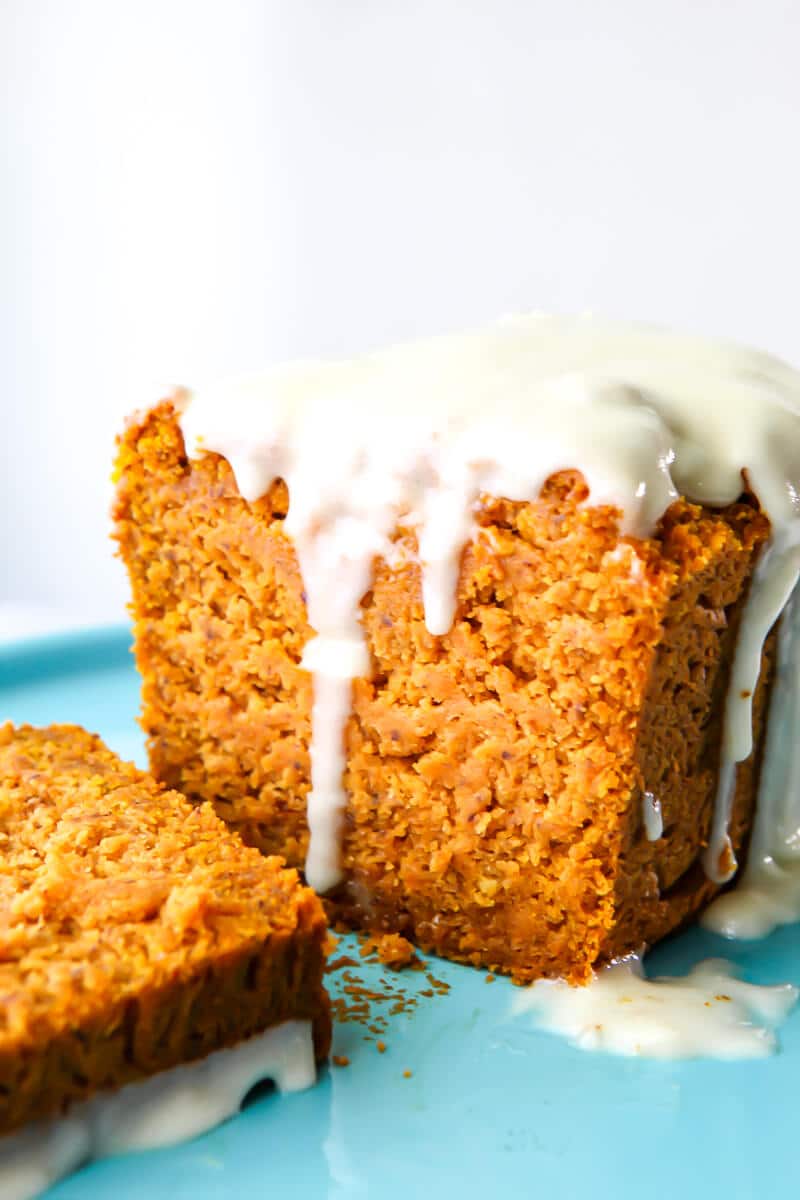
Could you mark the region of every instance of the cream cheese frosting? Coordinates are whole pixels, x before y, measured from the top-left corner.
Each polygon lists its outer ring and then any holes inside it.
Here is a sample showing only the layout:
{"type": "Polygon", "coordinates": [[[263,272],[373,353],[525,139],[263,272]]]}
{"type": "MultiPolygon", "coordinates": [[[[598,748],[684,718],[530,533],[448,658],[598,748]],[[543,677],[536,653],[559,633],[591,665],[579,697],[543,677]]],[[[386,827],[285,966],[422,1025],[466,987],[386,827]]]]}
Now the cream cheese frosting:
{"type": "Polygon", "coordinates": [[[786,604],[800,569],[800,374],[777,359],[744,348],[631,325],[533,315],[509,319],[482,331],[427,340],[339,362],[294,364],[192,392],[180,419],[188,453],[216,452],[228,459],[243,497],[257,500],[279,476],[287,483],[291,503],[284,527],[296,547],[314,635],[301,660],[314,680],[307,878],[318,891],[330,890],[340,879],[339,842],[343,810],[344,728],[349,712],[352,678],[370,673],[369,657],[360,620],[360,601],[370,587],[374,558],[391,554],[391,537],[399,519],[417,529],[426,625],[432,634],[445,635],[454,620],[460,554],[474,530],[474,508],[482,492],[519,501],[533,500],[550,474],[567,467],[582,470],[592,502],[618,508],[621,532],[646,537],[678,494],[709,505],[727,505],[740,496],[745,478],[772,522],[772,538],[757,567],[739,634],[726,707],[717,801],[705,866],[710,878],[723,882],[736,870],[727,833],[736,767],[752,750],[752,703],[765,637],[786,604]]]}
{"type": "Polygon", "coordinates": [[[58,1180],[89,1161],[115,1154],[170,1145],[199,1135],[235,1115],[253,1085],[270,1078],[282,1093],[301,1090],[314,1084],[316,1072],[311,1024],[307,1021],[287,1021],[233,1047],[214,1052],[202,1061],[183,1065],[74,1106],[66,1115],[33,1123],[18,1132],[0,1138],[0,1195],[3,1200],[31,1200],[58,1180]]]}

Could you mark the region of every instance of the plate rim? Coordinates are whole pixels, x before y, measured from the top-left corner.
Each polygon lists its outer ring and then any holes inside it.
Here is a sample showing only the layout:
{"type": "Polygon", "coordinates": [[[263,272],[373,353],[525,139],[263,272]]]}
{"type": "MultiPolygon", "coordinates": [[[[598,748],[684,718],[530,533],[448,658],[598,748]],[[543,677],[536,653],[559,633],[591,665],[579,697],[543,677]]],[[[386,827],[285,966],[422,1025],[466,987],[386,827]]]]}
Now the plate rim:
{"type": "Polygon", "coordinates": [[[133,634],[129,624],[118,622],[73,630],[30,635],[0,643],[0,687],[21,683],[19,675],[24,675],[26,682],[44,676],[63,675],[87,670],[118,667],[129,664],[132,660],[133,634]]]}

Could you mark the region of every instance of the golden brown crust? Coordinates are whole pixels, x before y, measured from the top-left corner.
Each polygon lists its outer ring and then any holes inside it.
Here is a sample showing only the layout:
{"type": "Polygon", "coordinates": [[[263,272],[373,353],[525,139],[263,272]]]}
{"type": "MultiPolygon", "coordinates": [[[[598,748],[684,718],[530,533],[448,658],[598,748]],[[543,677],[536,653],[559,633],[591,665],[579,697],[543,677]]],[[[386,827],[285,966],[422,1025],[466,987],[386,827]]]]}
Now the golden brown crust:
{"type": "MultiPolygon", "coordinates": [[[[737,623],[758,551],[770,532],[768,522],[749,501],[716,513],[679,500],[650,541],[619,537],[617,512],[589,505],[582,476],[566,470],[549,480],[538,500],[525,505],[484,497],[479,534],[463,553],[457,616],[450,634],[436,639],[425,630],[414,535],[400,528],[391,567],[380,560],[362,612],[373,664],[372,678],[357,680],[347,738],[346,884],[334,898],[337,914],[370,929],[395,931],[438,953],[529,979],[548,974],[583,981],[596,964],[666,934],[708,899],[714,888],[692,871],[707,839],[715,788],[721,709],[737,623]],[[642,791],[656,791],[665,809],[665,836],[652,844],[644,837],[642,791]]],[[[280,482],[255,505],[241,500],[228,464],[215,454],[188,464],[174,411],[165,403],[128,430],[120,444],[116,535],[133,583],[137,661],[143,678],[143,721],[155,774],[197,800],[207,799],[252,844],[302,866],[306,849],[310,680],[298,665],[309,631],[296,557],[281,528],[288,495],[280,482]]],[[[739,772],[733,841],[741,846],[748,830],[756,769],[746,763],[739,772]]],[[[756,706],[758,745],[766,683],[756,706]]]]}
{"type": "Polygon", "coordinates": [[[323,986],[325,919],[318,900],[279,859],[263,857],[230,834],[209,805],[194,806],[110,752],[98,738],[73,725],[40,730],[4,725],[0,735],[0,1133],[59,1110],[104,1088],[116,1087],[240,1041],[288,1018],[313,1020],[318,1054],[326,1055],[330,1038],[329,1005],[323,986]]]}

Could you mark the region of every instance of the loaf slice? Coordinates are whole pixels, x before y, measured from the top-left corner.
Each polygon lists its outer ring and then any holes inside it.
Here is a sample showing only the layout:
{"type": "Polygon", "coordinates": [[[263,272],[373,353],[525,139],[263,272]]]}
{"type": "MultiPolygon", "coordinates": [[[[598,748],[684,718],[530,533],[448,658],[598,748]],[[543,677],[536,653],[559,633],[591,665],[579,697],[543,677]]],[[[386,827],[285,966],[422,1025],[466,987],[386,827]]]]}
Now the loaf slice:
{"type": "MultiPolygon", "coordinates": [[[[353,711],[347,724],[342,884],[328,898],[336,913],[359,927],[403,933],[430,951],[529,980],[550,975],[581,983],[602,962],[654,942],[684,922],[720,890],[700,864],[709,839],[716,794],[724,702],[743,605],[770,523],[750,494],[719,510],[675,500],[649,537],[622,536],[616,509],[592,504],[581,472],[566,469],[550,476],[537,499],[523,504],[485,495],[476,514],[477,534],[463,550],[453,628],[437,638],[425,626],[415,532],[399,525],[390,556],[376,560],[373,584],[360,605],[372,670],[353,684],[353,711]],[[654,831],[651,808],[658,802],[662,829],[654,831]]],[[[299,660],[311,633],[297,556],[283,528],[290,497],[280,479],[254,503],[243,500],[228,462],[216,453],[188,459],[174,401],[163,404],[129,424],[119,448],[116,535],[132,584],[136,658],[142,676],[143,718],[153,773],[197,802],[208,801],[247,842],[302,869],[308,844],[309,747],[312,682],[299,660]]],[[[734,852],[744,847],[752,817],[771,674],[772,640],[767,639],[754,704],[754,751],[737,769],[729,834],[734,852]]]]}
{"type": "Polygon", "coordinates": [[[0,1133],[5,1134],[34,1119],[56,1114],[104,1089],[114,1089],[235,1044],[290,1019],[312,1023],[317,1058],[327,1055],[330,1037],[329,1005],[323,986],[325,918],[319,901],[283,863],[244,846],[206,805],[194,806],[110,752],[100,739],[73,725],[36,729],[7,724],[0,731],[0,1133]]]}

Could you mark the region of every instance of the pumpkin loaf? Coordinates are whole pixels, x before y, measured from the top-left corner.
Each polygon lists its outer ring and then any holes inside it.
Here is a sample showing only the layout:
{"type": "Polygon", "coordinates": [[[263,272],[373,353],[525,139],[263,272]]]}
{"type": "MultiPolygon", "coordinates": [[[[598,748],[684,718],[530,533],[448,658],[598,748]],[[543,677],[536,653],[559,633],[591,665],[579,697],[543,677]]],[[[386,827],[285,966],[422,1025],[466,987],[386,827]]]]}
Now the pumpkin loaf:
{"type": "Polygon", "coordinates": [[[244,846],[206,804],[193,805],[109,751],[98,738],[75,726],[33,727],[0,727],[0,1107],[0,1133],[8,1133],[30,1121],[58,1113],[104,1089],[113,1089],[232,1045],[290,1019],[312,1021],[318,1058],[327,1055],[330,1037],[329,1006],[323,983],[325,920],[320,902],[281,861],[244,846]]]}
{"type": "MultiPolygon", "coordinates": [[[[454,620],[441,637],[426,627],[416,529],[399,521],[359,606],[371,668],[352,681],[352,710],[346,724],[340,883],[327,896],[334,914],[360,928],[403,934],[428,951],[527,980],[550,976],[583,983],[598,965],[654,942],[687,921],[720,890],[701,863],[711,836],[726,696],[738,630],[758,556],[770,537],[770,522],[743,482],[739,500],[716,508],[675,498],[646,537],[623,532],[614,505],[595,502],[580,469],[551,472],[537,496],[522,503],[483,492],[474,514],[476,529],[461,555],[454,620]]],[[[307,813],[313,685],[300,659],[313,632],[295,546],[284,530],[291,495],[279,478],[257,499],[244,499],[229,461],[219,452],[188,456],[180,422],[184,397],[177,395],[132,421],[118,445],[116,538],[131,579],[136,659],[142,679],[142,723],[155,776],[199,805],[207,802],[249,844],[302,870],[310,840],[307,813]]],[[[729,832],[732,851],[742,851],[751,825],[772,669],[773,639],[767,638],[753,702],[753,751],[736,769],[729,832]]]]}

